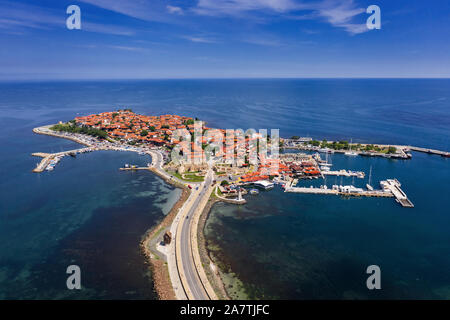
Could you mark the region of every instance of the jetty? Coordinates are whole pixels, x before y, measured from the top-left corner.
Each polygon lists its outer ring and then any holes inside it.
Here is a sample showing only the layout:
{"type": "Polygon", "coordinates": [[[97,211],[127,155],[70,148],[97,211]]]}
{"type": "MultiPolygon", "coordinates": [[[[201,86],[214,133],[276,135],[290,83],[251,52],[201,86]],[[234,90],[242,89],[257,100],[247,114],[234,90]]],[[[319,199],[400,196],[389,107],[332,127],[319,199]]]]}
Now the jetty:
{"type": "Polygon", "coordinates": [[[386,192],[391,192],[396,199],[396,201],[402,205],[404,207],[414,207],[413,203],[411,202],[401,188],[401,183],[396,179],[388,179],[385,181],[381,181],[380,184],[382,187],[386,192]]]}
{"type": "Polygon", "coordinates": [[[44,153],[42,152],[32,153],[32,156],[44,158],[37,165],[33,172],[38,173],[42,172],[48,168],[52,161],[58,161],[63,157],[70,155],[72,156],[81,153],[91,152],[95,150],[98,150],[98,148],[87,147],[89,148],[84,148],[66,151],[62,152],[54,153],[44,153]]]}
{"type": "Polygon", "coordinates": [[[443,157],[450,157],[450,152],[442,151],[433,149],[417,147],[413,146],[408,146],[403,149],[406,151],[413,151],[425,153],[430,154],[439,155],[443,157]]]}
{"type": "Polygon", "coordinates": [[[365,197],[385,197],[394,198],[401,206],[410,208],[414,207],[413,203],[408,198],[405,193],[401,188],[401,183],[396,179],[388,179],[380,182],[381,190],[367,190],[355,187],[352,185],[347,186],[337,185],[333,185],[331,189],[325,185],[318,187],[294,187],[288,186],[285,188],[285,192],[313,194],[338,195],[344,196],[365,197]]]}
{"type": "Polygon", "coordinates": [[[151,167],[126,167],[122,168],[119,168],[119,170],[124,171],[128,171],[143,170],[150,170],[151,167]]]}
{"type": "Polygon", "coordinates": [[[340,193],[336,190],[335,190],[327,188],[320,188],[314,187],[310,186],[312,187],[287,187],[285,188],[285,192],[299,193],[316,194],[326,194],[337,195],[340,193]]]}
{"type": "Polygon", "coordinates": [[[364,178],[366,173],[357,171],[342,170],[336,171],[326,170],[328,171],[322,170],[321,173],[323,175],[336,176],[355,177],[360,178],[364,178]]]}
{"type": "MultiPolygon", "coordinates": [[[[397,152],[393,153],[377,152],[373,150],[368,151],[364,150],[351,150],[356,154],[361,156],[372,157],[379,157],[393,159],[411,159],[412,157],[410,151],[425,153],[432,155],[438,155],[446,158],[450,158],[450,152],[435,149],[406,145],[396,145],[376,144],[372,144],[374,145],[383,148],[395,147],[397,152]]],[[[313,151],[325,153],[337,153],[344,154],[349,150],[337,149],[323,148],[319,146],[313,146],[309,144],[305,144],[303,143],[292,144],[288,144],[286,148],[289,149],[296,149],[300,150],[313,151]]],[[[369,144],[359,144],[363,148],[369,144]]],[[[328,143],[332,143],[334,141],[328,141],[328,143]]],[[[285,141],[289,141],[289,139],[284,139],[285,141]]]]}
{"type": "Polygon", "coordinates": [[[339,195],[344,196],[354,196],[359,197],[357,196],[374,197],[395,197],[391,192],[380,190],[365,190],[358,188],[353,187],[355,186],[334,186],[331,189],[325,186],[321,186],[320,188],[314,187],[290,187],[285,189],[285,192],[301,193],[314,194],[339,195]]]}

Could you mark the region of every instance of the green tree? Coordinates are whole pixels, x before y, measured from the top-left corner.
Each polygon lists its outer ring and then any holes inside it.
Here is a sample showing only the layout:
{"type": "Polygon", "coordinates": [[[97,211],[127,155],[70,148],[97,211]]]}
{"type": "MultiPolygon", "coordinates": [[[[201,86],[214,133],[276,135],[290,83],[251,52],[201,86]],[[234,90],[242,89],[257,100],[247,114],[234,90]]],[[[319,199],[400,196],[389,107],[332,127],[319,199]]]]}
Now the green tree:
{"type": "Polygon", "coordinates": [[[148,135],[148,131],[146,130],[142,130],[140,134],[142,136],[147,136],[148,135]]]}

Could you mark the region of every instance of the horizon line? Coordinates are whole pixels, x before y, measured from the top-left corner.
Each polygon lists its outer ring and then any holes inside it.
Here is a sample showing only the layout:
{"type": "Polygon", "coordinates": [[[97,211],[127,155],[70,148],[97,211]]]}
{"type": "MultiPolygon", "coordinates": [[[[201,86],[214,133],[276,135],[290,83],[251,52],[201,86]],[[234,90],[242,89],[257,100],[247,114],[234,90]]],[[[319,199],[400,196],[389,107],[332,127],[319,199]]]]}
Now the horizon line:
{"type": "Polygon", "coordinates": [[[66,82],[78,82],[101,81],[136,81],[169,80],[372,80],[425,80],[446,80],[450,79],[450,76],[446,77],[433,77],[428,77],[165,77],[143,78],[126,78],[128,77],[120,78],[42,78],[38,79],[34,78],[14,79],[0,79],[0,83],[11,82],[59,82],[57,81],[66,82]]]}

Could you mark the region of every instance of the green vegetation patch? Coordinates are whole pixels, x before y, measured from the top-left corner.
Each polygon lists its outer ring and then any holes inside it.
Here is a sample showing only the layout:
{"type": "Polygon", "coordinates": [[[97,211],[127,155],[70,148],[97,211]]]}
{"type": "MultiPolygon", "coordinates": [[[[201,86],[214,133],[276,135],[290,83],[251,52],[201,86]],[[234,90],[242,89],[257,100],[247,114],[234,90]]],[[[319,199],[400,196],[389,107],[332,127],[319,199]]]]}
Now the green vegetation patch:
{"type": "Polygon", "coordinates": [[[196,176],[195,174],[189,173],[184,174],[184,178],[177,172],[171,172],[169,173],[181,180],[187,182],[202,182],[204,181],[204,177],[200,176],[196,176]]]}
{"type": "Polygon", "coordinates": [[[108,133],[105,131],[99,129],[86,127],[83,126],[81,127],[74,125],[71,123],[68,123],[64,124],[58,124],[51,127],[50,129],[54,131],[64,132],[75,133],[84,134],[104,139],[108,139],[108,133]]]}

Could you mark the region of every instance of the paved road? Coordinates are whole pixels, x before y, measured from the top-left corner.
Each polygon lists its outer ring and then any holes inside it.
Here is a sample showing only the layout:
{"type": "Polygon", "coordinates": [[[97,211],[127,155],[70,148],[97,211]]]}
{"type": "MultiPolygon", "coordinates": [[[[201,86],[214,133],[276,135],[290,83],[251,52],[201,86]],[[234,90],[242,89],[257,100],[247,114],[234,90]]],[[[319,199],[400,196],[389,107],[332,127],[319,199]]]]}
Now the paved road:
{"type": "Polygon", "coordinates": [[[179,179],[176,177],[172,175],[167,172],[162,168],[163,160],[162,154],[158,151],[156,150],[152,150],[151,152],[151,156],[155,158],[156,162],[153,166],[162,173],[169,179],[171,179],[179,183],[184,184],[188,184],[194,186],[199,185],[203,182],[190,182],[179,179]]]}
{"type": "MultiPolygon", "coordinates": [[[[196,209],[204,198],[209,196],[206,191],[213,180],[214,175],[212,170],[209,170],[205,178],[204,182],[198,183],[189,183],[194,186],[191,195],[195,199],[183,220],[178,223],[182,223],[180,241],[180,258],[184,273],[187,282],[188,290],[192,293],[194,300],[209,300],[210,298],[205,290],[197,272],[194,261],[191,243],[191,226],[192,218],[196,209]]],[[[158,170],[164,173],[166,172],[162,168],[162,155],[157,151],[152,151],[152,154],[155,158],[154,167],[158,170]]],[[[178,180],[175,176],[174,180],[178,180]]]]}
{"type": "MultiPolygon", "coordinates": [[[[183,220],[178,223],[182,223],[180,241],[180,258],[189,290],[192,294],[195,300],[209,300],[210,298],[205,290],[197,272],[193,258],[191,243],[191,222],[195,211],[204,198],[209,196],[206,191],[213,180],[213,171],[209,170],[205,178],[204,182],[194,183],[190,183],[193,187],[191,196],[195,199],[183,220]]],[[[154,156],[156,161],[153,164],[155,168],[163,173],[165,173],[162,167],[162,155],[157,151],[152,151],[152,156],[154,156]]],[[[179,182],[186,183],[183,180],[179,182]]],[[[175,176],[173,179],[178,180],[175,176]]]]}
{"type": "Polygon", "coordinates": [[[196,198],[188,213],[186,218],[182,221],[181,242],[181,260],[189,288],[193,295],[195,300],[206,300],[210,299],[203,286],[195,267],[192,251],[190,238],[191,224],[191,220],[197,207],[204,197],[210,197],[206,192],[213,179],[213,174],[211,170],[205,178],[205,181],[199,186],[199,190],[194,190],[196,198]]]}

